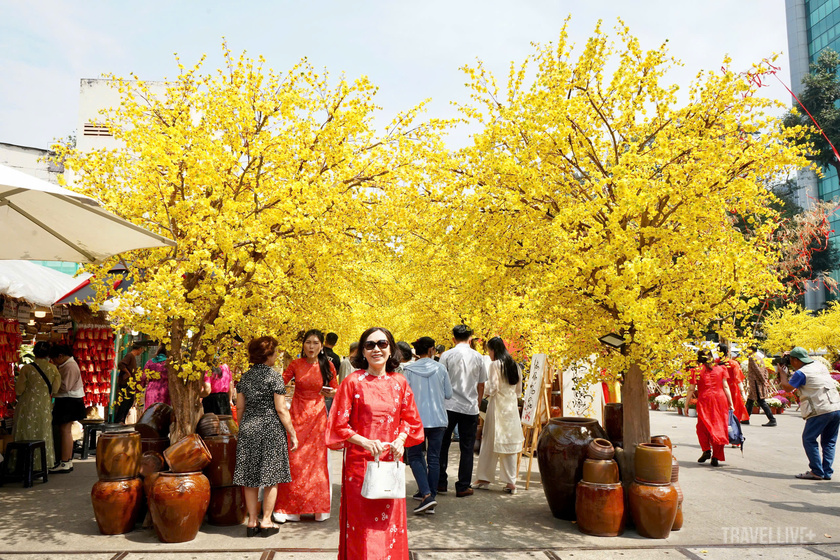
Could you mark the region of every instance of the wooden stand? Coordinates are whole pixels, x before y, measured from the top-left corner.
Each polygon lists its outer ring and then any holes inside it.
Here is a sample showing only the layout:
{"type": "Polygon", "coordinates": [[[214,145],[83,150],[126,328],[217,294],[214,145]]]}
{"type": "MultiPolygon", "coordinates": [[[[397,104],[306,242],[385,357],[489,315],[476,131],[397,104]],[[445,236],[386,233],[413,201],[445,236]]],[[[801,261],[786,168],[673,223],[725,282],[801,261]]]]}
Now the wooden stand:
{"type": "Polygon", "coordinates": [[[522,424],[525,438],[523,448],[518,457],[516,473],[518,473],[523,457],[528,457],[528,462],[525,488],[529,490],[533,459],[537,452],[537,446],[540,433],[543,427],[550,420],[550,411],[551,407],[550,396],[552,388],[552,380],[554,372],[554,366],[546,361],[544,374],[540,380],[541,388],[540,395],[536,403],[536,409],[532,425],[522,424]]]}

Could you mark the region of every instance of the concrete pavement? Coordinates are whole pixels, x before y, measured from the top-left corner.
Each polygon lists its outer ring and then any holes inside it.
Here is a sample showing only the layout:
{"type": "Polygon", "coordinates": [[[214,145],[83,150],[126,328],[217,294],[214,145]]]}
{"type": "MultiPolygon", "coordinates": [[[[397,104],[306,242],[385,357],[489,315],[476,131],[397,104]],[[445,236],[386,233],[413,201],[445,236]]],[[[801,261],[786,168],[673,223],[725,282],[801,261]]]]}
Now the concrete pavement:
{"type": "MultiPolygon", "coordinates": [[[[680,480],[685,496],[683,529],[666,540],[646,540],[630,529],[621,537],[601,538],[582,535],[574,524],[551,517],[535,467],[530,491],[521,487],[517,495],[502,494],[500,485],[466,498],[456,498],[453,492],[439,496],[436,515],[409,516],[409,541],[414,559],[562,559],[618,558],[654,560],[661,558],[804,558],[840,558],[840,503],[840,474],[835,481],[804,481],[792,477],[808,468],[800,440],[803,422],[796,412],[780,415],[778,428],[762,428],[763,416],[754,416],[754,426],[745,426],[746,452],[727,449],[726,466],[716,469],[695,463],[700,451],[694,431],[695,419],[681,417],[672,412],[656,411],[650,413],[652,433],[667,433],[675,445],[674,453],[681,465],[680,480]]],[[[17,482],[0,488],[0,559],[53,559],[134,560],[241,559],[268,560],[272,558],[310,560],[335,558],[338,539],[338,493],[340,489],[341,454],[331,452],[333,475],[333,518],[320,524],[310,520],[285,524],[278,535],[269,539],[245,539],[243,527],[214,527],[205,524],[195,541],[178,544],[161,544],[152,531],[139,529],[122,536],[99,535],[90,504],[90,489],[96,479],[94,460],[77,461],[74,473],[50,476],[50,481],[25,490],[17,482]]],[[[454,452],[449,464],[450,479],[457,474],[457,457],[454,452]]],[[[412,479],[408,484],[409,495],[416,490],[412,479]]]]}

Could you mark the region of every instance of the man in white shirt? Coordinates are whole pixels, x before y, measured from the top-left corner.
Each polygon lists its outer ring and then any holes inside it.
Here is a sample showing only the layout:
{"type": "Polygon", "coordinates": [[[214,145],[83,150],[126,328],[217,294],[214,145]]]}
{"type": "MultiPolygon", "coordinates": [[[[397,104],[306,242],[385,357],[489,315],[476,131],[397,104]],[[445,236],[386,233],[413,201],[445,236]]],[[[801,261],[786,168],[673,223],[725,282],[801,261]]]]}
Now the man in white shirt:
{"type": "Polygon", "coordinates": [[[448,422],[441,449],[438,493],[447,493],[447,477],[448,455],[452,434],[457,426],[460,436],[460,458],[458,480],[455,485],[456,497],[464,497],[474,494],[470,484],[472,479],[474,446],[479,414],[479,405],[482,399],[487,375],[481,354],[470,348],[473,331],[465,325],[459,325],[453,328],[455,347],[443,353],[439,361],[447,368],[452,388],[452,398],[445,400],[448,422]]]}

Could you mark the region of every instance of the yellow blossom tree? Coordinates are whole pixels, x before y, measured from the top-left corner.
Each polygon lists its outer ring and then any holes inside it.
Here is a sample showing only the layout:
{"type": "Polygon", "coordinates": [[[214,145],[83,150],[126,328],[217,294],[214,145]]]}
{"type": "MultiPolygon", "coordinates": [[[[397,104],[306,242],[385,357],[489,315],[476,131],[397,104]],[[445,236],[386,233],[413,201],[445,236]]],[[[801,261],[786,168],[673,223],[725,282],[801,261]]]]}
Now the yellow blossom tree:
{"type": "Polygon", "coordinates": [[[632,460],[635,444],[650,438],[645,377],[675,358],[691,359],[683,344],[715,323],[728,338],[735,334],[731,324],[717,322],[722,317],[742,317],[768,293],[783,289],[777,271],[770,266],[780,260],[772,238],[776,215],[770,204],[774,196],[763,186],[769,178],[792,166],[808,165],[789,140],[798,129],[783,130],[768,112],[775,103],[758,96],[755,77],[768,70],[760,63],[744,74],[727,71],[700,74],[680,101],[677,88],[664,81],[672,62],[664,45],[645,52],[623,24],[619,24],[615,43],[598,27],[577,55],[564,27],[557,44],[540,45],[520,67],[512,64],[504,91],[482,63],[466,68],[474,102],[462,108],[465,116],[482,127],[472,144],[451,158],[452,190],[446,211],[455,216],[449,228],[438,233],[443,260],[472,265],[449,271],[456,299],[486,309],[492,302],[498,324],[522,321],[552,339],[557,359],[572,360],[597,356],[597,366],[622,382],[626,450],[632,460]],[[597,337],[614,331],[627,341],[620,351],[605,351],[597,337]],[[735,215],[748,224],[749,230],[735,228],[735,215]]]}
{"type": "Polygon", "coordinates": [[[265,333],[280,337],[283,346],[296,352],[294,337],[303,328],[343,323],[349,333],[353,327],[343,318],[344,305],[360,292],[355,276],[357,259],[382,250],[379,246],[397,230],[389,203],[426,180],[421,162],[429,162],[440,149],[436,124],[414,124],[420,106],[398,115],[382,135],[372,129],[376,89],[365,76],[350,82],[342,77],[331,84],[327,74],[319,74],[304,60],[284,74],[264,68],[264,61],[232,56],[225,45],[226,69],[203,74],[202,61],[166,83],[162,92],[140,80],[113,79],[123,101],[106,115],[109,128],[123,147],[86,153],[65,149],[59,155],[74,175],[74,188],[93,195],[109,210],[178,242],[172,250],[136,251],[129,256],[135,289],[123,295],[115,319],[122,325],[146,333],[167,344],[169,388],[177,418],[173,440],[193,431],[200,412],[198,396],[201,380],[218,352],[227,353],[236,335],[245,340],[265,333]]]}

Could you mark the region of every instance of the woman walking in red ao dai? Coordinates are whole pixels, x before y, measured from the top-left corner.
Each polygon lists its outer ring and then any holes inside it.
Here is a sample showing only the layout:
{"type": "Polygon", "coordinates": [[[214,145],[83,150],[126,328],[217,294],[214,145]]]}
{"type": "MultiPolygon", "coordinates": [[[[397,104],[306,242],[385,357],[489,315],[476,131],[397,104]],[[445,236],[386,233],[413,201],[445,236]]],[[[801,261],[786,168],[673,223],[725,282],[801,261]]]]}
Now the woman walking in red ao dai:
{"type": "Polygon", "coordinates": [[[363,333],[359,342],[359,352],[352,364],[359,369],[349,375],[340,385],[330,413],[326,439],[329,448],[345,450],[340,509],[340,524],[339,560],[407,560],[409,556],[407,533],[406,499],[365,499],[361,494],[367,462],[381,456],[382,461],[401,460],[406,447],[420,444],[424,439],[422,422],[414,400],[414,396],[404,376],[393,372],[399,364],[399,351],[390,332],[383,328],[370,328],[363,333]]]}
{"type": "Polygon", "coordinates": [[[724,446],[729,443],[728,428],[729,410],[733,410],[733,404],[728,382],[728,373],[726,368],[713,362],[711,350],[698,350],[698,367],[694,369],[689,380],[690,384],[686,396],[685,413],[688,414],[688,407],[696,386],[697,390],[697,423],[696,432],[703,453],[697,462],[703,463],[710,458],[712,467],[718,467],[720,461],[725,461],[724,446]]]}
{"type": "Polygon", "coordinates": [[[287,385],[294,379],[294,394],[292,398],[290,411],[293,425],[299,438],[297,452],[290,455],[291,482],[279,485],[273,518],[275,522],[300,521],[300,514],[315,514],[316,521],[325,521],[330,517],[331,493],[328,465],[328,453],[325,440],[327,417],[324,397],[334,395],[337,385],[335,368],[323,350],[324,335],[321,331],[313,329],[305,333],[301,357],[291,362],[282,376],[287,385]]]}

